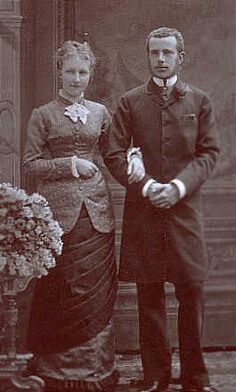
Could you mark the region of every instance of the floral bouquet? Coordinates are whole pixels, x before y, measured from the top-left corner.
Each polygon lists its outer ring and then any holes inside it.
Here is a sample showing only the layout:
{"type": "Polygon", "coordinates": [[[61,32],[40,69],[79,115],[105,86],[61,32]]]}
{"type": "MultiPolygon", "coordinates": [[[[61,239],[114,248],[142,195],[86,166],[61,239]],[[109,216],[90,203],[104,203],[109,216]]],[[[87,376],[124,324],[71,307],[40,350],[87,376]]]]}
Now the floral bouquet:
{"type": "Polygon", "coordinates": [[[54,267],[56,263],[55,256],[61,254],[63,245],[61,239],[63,232],[58,222],[54,220],[47,200],[42,196],[36,193],[29,196],[24,190],[13,186],[7,183],[2,183],[0,186],[0,279],[7,276],[27,278],[33,276],[41,277],[43,275],[47,275],[50,268],[54,267]]]}

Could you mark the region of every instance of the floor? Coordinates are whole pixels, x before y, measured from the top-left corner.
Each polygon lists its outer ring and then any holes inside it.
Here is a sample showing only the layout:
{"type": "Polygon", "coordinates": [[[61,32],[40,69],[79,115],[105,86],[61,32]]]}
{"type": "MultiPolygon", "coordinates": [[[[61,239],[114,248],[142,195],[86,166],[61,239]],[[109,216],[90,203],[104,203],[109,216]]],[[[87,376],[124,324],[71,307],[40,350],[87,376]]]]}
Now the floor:
{"type": "MultiPolygon", "coordinates": [[[[236,351],[216,351],[214,352],[205,352],[205,361],[210,373],[211,383],[217,388],[219,392],[236,392],[236,351]]],[[[117,356],[117,365],[121,375],[119,384],[114,392],[123,392],[127,391],[134,392],[138,392],[141,388],[137,385],[142,378],[141,361],[139,355],[131,355],[121,354],[117,356]]],[[[177,377],[179,368],[178,361],[178,355],[176,352],[173,356],[173,377],[177,377]]],[[[173,385],[173,391],[178,390],[176,386],[173,385]]]]}

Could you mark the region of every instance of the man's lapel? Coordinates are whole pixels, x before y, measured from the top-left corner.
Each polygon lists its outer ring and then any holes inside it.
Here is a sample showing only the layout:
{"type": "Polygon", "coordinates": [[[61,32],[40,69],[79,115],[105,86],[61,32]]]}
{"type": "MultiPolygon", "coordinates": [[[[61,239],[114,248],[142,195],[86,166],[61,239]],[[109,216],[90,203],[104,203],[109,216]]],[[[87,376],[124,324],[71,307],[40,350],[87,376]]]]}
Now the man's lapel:
{"type": "Polygon", "coordinates": [[[184,97],[186,94],[186,92],[190,90],[189,86],[185,83],[178,79],[175,85],[174,85],[170,95],[169,96],[167,101],[166,102],[166,106],[169,105],[173,104],[177,100],[184,98],[184,97]]]}
{"type": "Polygon", "coordinates": [[[157,86],[153,80],[154,79],[150,79],[148,83],[146,85],[146,92],[151,98],[154,101],[160,106],[168,106],[172,104],[178,100],[184,97],[187,91],[189,91],[189,87],[185,82],[184,84],[181,80],[177,80],[176,84],[174,86],[167,100],[166,101],[160,93],[161,92],[161,88],[157,86]]]}

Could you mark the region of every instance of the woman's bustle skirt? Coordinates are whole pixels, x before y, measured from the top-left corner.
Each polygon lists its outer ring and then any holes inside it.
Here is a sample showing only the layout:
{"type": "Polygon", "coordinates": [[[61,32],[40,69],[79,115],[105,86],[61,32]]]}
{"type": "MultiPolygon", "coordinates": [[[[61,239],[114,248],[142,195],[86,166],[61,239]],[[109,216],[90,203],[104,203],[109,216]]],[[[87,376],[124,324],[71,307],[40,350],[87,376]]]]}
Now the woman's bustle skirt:
{"type": "Polygon", "coordinates": [[[34,294],[31,311],[27,344],[29,350],[35,354],[40,373],[52,380],[76,382],[86,380],[93,382],[103,381],[110,376],[114,376],[114,342],[112,321],[113,308],[117,286],[117,279],[114,244],[114,232],[108,233],[100,233],[93,227],[86,208],[83,207],[79,218],[73,230],[63,236],[63,254],[58,258],[56,267],[52,269],[48,275],[37,281],[34,294]],[[87,360],[81,360],[82,356],[87,360]]]}

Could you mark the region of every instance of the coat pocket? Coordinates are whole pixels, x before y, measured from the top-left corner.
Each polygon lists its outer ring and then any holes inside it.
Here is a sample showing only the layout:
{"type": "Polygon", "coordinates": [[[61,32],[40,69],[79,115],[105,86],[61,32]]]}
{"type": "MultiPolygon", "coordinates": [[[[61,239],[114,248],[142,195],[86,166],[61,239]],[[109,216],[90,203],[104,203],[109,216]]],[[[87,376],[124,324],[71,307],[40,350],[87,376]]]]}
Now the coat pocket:
{"type": "Polygon", "coordinates": [[[182,145],[185,146],[187,152],[193,153],[195,150],[197,140],[198,132],[198,121],[197,117],[195,113],[191,113],[187,114],[182,114],[180,117],[179,122],[180,136],[182,141],[182,145]]]}
{"type": "Polygon", "coordinates": [[[195,113],[191,113],[187,114],[182,114],[180,117],[180,125],[183,127],[196,127],[198,122],[197,119],[197,117],[195,113]]]}

